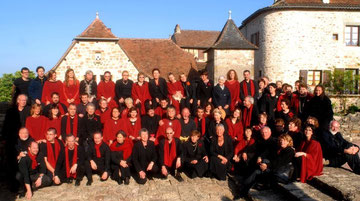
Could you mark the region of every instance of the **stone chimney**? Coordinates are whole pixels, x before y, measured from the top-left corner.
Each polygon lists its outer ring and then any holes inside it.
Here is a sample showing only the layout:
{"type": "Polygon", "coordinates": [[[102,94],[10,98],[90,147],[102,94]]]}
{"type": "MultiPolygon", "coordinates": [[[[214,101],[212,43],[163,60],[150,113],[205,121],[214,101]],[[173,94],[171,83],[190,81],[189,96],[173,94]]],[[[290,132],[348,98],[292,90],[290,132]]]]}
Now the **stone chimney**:
{"type": "Polygon", "coordinates": [[[175,27],[174,31],[174,35],[176,33],[181,33],[181,30],[179,25],[178,23],[175,27]]]}

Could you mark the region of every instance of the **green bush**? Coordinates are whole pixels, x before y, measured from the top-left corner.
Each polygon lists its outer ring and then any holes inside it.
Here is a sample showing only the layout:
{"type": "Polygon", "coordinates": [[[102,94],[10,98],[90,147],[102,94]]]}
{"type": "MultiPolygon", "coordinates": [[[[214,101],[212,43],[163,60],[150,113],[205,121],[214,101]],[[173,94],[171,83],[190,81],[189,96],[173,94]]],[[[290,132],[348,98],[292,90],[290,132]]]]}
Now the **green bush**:
{"type": "MultiPolygon", "coordinates": [[[[0,79],[0,102],[11,102],[12,96],[12,89],[13,83],[15,79],[21,77],[21,73],[22,72],[18,71],[13,74],[3,74],[3,75],[0,79]]],[[[29,73],[30,78],[35,78],[35,76],[34,72],[30,71],[30,75],[29,73]]]]}
{"type": "Polygon", "coordinates": [[[348,113],[354,114],[359,111],[359,107],[358,107],[355,105],[351,105],[347,110],[348,113]]]}

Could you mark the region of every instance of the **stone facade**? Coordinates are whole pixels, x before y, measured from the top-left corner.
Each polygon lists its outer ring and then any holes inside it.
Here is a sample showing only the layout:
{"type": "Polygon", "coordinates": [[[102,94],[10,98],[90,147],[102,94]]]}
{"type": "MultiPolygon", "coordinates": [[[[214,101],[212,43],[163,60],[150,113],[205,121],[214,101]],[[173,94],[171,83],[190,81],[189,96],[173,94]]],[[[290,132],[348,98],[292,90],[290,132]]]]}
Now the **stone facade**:
{"type": "Polygon", "coordinates": [[[328,96],[330,97],[333,107],[334,112],[338,112],[336,113],[342,112],[346,109],[347,109],[351,106],[356,106],[360,108],[360,96],[358,95],[332,95],[328,96]]]}
{"type": "Polygon", "coordinates": [[[241,79],[244,70],[250,70],[253,74],[254,64],[254,50],[227,50],[211,49],[209,52],[209,58],[208,65],[207,69],[209,70],[209,74],[214,77],[211,77],[216,83],[219,76],[225,76],[230,69],[234,69],[237,73],[239,78],[241,79]]]}
{"type": "Polygon", "coordinates": [[[137,80],[138,71],[128,57],[121,48],[117,42],[109,41],[75,41],[69,52],[65,56],[60,62],[56,70],[58,74],[58,79],[64,80],[65,76],[65,71],[69,68],[73,68],[78,79],[81,80],[84,78],[83,76],[87,70],[92,70],[96,76],[96,79],[99,83],[100,77],[106,71],[110,71],[112,74],[112,80],[115,81],[118,79],[121,79],[121,73],[125,70],[129,71],[130,79],[137,80]]]}
{"type": "Polygon", "coordinates": [[[292,84],[299,79],[300,70],[330,70],[334,67],[339,68],[353,68],[358,69],[360,61],[360,46],[346,46],[345,41],[345,27],[348,25],[360,25],[360,12],[356,11],[351,12],[347,11],[295,10],[275,10],[264,12],[247,22],[241,27],[241,31],[248,40],[251,40],[251,36],[258,32],[259,34],[259,48],[255,53],[255,77],[258,78],[261,74],[269,76],[272,81],[280,80],[292,84]]]}

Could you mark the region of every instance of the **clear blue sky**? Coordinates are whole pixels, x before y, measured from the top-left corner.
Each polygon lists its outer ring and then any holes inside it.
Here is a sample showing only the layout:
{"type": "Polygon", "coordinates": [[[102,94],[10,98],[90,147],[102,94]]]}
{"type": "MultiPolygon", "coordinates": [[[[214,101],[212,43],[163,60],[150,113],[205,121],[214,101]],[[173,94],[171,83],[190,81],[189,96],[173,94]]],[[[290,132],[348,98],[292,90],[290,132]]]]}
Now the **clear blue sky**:
{"type": "Polygon", "coordinates": [[[1,40],[0,57],[0,76],[4,73],[12,73],[24,66],[29,67],[32,71],[39,65],[44,66],[47,70],[54,66],[69,46],[73,38],[81,33],[95,18],[95,12],[99,12],[100,18],[112,31],[117,37],[136,38],[168,38],[173,32],[175,25],[179,24],[182,29],[211,30],[221,30],[228,18],[228,9],[232,10],[232,18],[239,27],[243,20],[258,9],[271,5],[274,0],[225,0],[221,1],[215,0],[200,1],[188,0],[177,1],[161,0],[138,0],[134,1],[124,0],[111,1],[107,0],[99,1],[89,0],[85,1],[65,0],[58,1],[36,0],[32,1],[24,0],[22,1],[2,1],[0,13],[0,36],[1,40]]]}

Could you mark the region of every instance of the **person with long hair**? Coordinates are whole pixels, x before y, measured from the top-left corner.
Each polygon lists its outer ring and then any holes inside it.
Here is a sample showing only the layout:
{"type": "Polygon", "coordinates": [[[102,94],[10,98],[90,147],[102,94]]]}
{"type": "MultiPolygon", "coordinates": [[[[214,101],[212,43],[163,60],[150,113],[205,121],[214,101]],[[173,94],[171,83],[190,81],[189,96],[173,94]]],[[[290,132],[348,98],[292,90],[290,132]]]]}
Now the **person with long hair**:
{"type": "Polygon", "coordinates": [[[41,106],[42,105],[34,103],[31,108],[30,113],[31,116],[27,117],[25,126],[28,130],[31,137],[36,141],[38,141],[45,138],[44,137],[45,129],[46,117],[41,115],[42,109],[41,111],[41,106]]]}
{"type": "Polygon", "coordinates": [[[69,68],[65,73],[65,79],[63,83],[63,90],[62,101],[65,105],[69,106],[70,103],[79,104],[80,101],[79,96],[79,89],[80,85],[78,80],[77,80],[73,69],[69,68]]]}
{"type": "Polygon", "coordinates": [[[228,129],[228,133],[232,140],[237,143],[238,142],[242,140],[243,140],[244,132],[244,130],[241,119],[241,111],[239,108],[235,108],[232,113],[232,114],[228,119],[227,117],[226,122],[228,129]]]}
{"type": "Polygon", "coordinates": [[[46,121],[44,131],[40,139],[45,142],[45,137],[46,131],[50,128],[55,128],[55,129],[57,133],[61,133],[61,114],[59,109],[59,105],[55,104],[51,104],[50,107],[49,112],[47,117],[48,117],[46,121]]]}
{"type": "Polygon", "coordinates": [[[230,69],[227,73],[227,79],[225,83],[225,86],[229,89],[231,96],[231,98],[230,111],[234,111],[235,107],[239,104],[240,100],[240,85],[236,71],[234,69],[230,69]]]}

